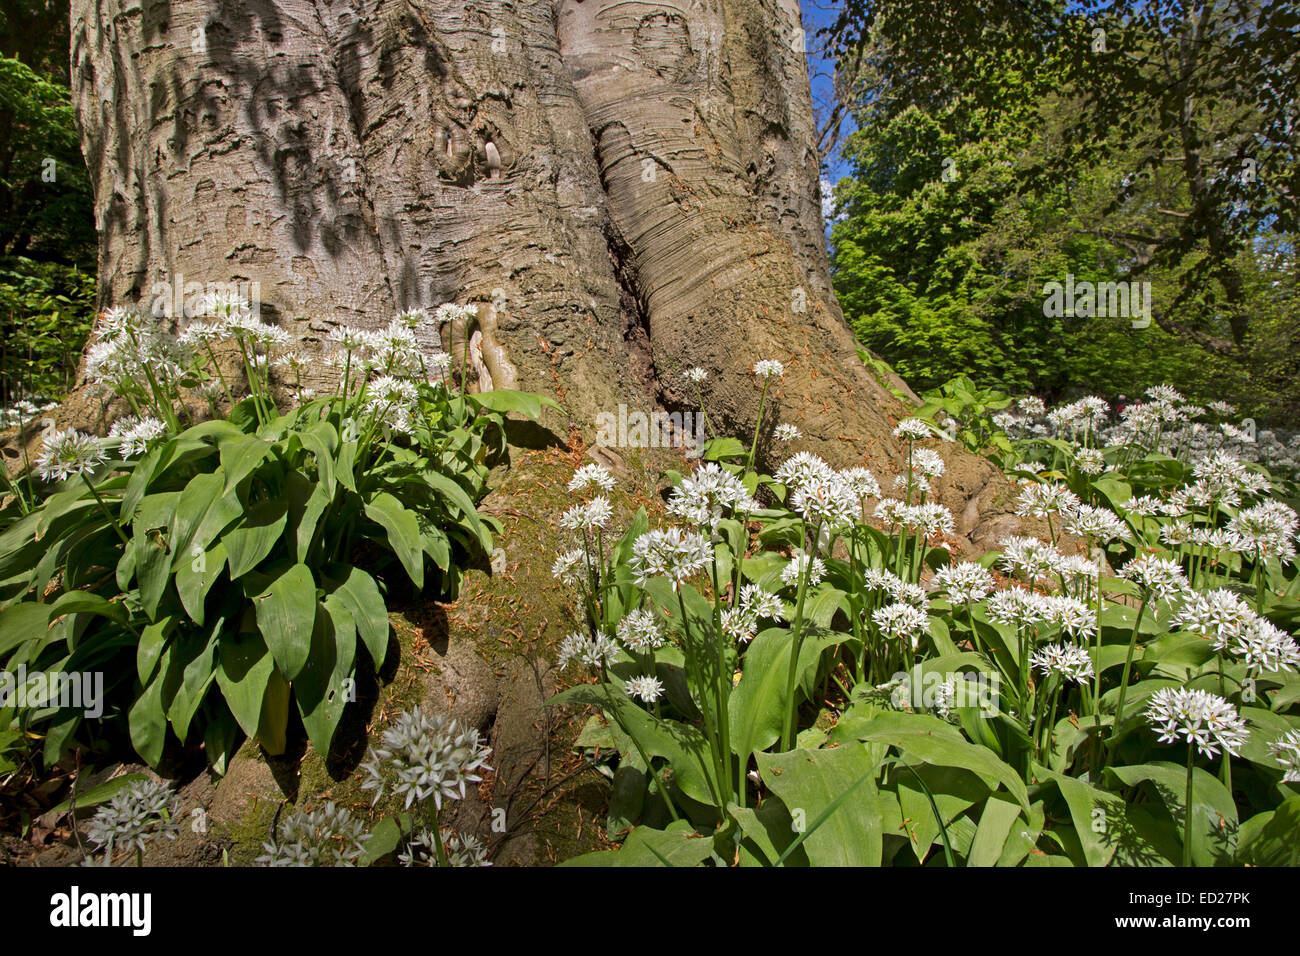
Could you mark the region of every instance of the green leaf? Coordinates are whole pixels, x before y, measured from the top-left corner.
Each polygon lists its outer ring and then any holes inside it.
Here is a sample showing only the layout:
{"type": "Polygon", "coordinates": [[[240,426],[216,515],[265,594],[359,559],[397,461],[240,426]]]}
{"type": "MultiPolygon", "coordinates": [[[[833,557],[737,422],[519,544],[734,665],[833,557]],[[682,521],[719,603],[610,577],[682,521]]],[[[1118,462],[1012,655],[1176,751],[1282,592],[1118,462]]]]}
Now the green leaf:
{"type": "Polygon", "coordinates": [[[1242,827],[1241,845],[1238,851],[1238,861],[1254,866],[1281,867],[1294,867],[1300,864],[1300,841],[1296,838],[1300,830],[1300,795],[1294,795],[1282,802],[1257,831],[1247,835],[1246,826],[1242,827]]]}
{"type": "Polygon", "coordinates": [[[49,625],[52,606],[48,604],[32,602],[19,602],[0,612],[0,654],[5,654],[26,641],[44,638],[49,625]]]}
{"type": "Polygon", "coordinates": [[[1027,812],[1029,808],[1028,795],[1023,782],[1014,769],[985,748],[949,735],[944,724],[945,732],[936,732],[932,724],[943,724],[935,718],[917,714],[882,713],[853,728],[851,732],[859,740],[883,743],[899,748],[908,757],[933,765],[966,769],[980,777],[990,788],[1000,782],[1027,812]]]}
{"type": "Polygon", "coordinates": [[[223,441],[219,443],[220,458],[224,479],[223,494],[227,495],[245,478],[261,465],[273,449],[272,443],[254,436],[241,435],[223,441]]]}
{"type": "Polygon", "coordinates": [[[222,542],[225,546],[232,580],[237,580],[254,568],[266,558],[283,535],[287,521],[287,501],[281,498],[263,500],[254,504],[240,522],[223,536],[222,542]]]}
{"type": "Polygon", "coordinates": [[[316,751],[323,756],[328,755],[335,730],[349,699],[347,680],[353,671],[356,642],[356,629],[350,613],[336,594],[326,596],[324,606],[318,606],[308,663],[293,681],[294,697],[310,740],[316,751]]]}
{"type": "Polygon", "coordinates": [[[539,418],[543,406],[563,412],[561,406],[549,397],[526,392],[506,389],[495,389],[491,391],[470,395],[469,400],[470,404],[492,411],[502,413],[516,412],[532,419],[539,418]]]}
{"type": "Polygon", "coordinates": [[[253,602],[258,627],[276,663],[290,681],[294,679],[306,664],[310,653],[317,606],[316,585],[310,568],[303,564],[294,564],[283,570],[264,591],[254,597],[253,602]]]}
{"type": "Polygon", "coordinates": [[[263,701],[274,667],[272,658],[261,635],[248,632],[224,635],[220,642],[216,680],[226,702],[240,727],[250,737],[257,736],[263,701]]]}
{"type": "MultiPolygon", "coordinates": [[[[135,784],[149,780],[149,775],[141,773],[128,773],[103,782],[76,795],[76,807],[80,810],[106,803],[119,793],[135,784]]],[[[46,812],[56,815],[68,812],[72,809],[72,797],[46,812]]]]}
{"type": "Polygon", "coordinates": [[[632,831],[618,850],[590,853],[568,859],[559,865],[567,867],[592,867],[615,866],[648,867],[671,866],[697,866],[713,853],[713,841],[694,832],[690,825],[684,821],[677,821],[663,831],[642,826],[632,831]]]}
{"type": "Polygon", "coordinates": [[[163,666],[157,676],[147,684],[144,690],[129,709],[129,730],[134,749],[149,766],[156,767],[161,759],[165,743],[167,724],[163,698],[164,682],[166,671],[166,651],[163,666]]]}
{"type": "Polygon", "coordinates": [[[980,818],[976,833],[969,850],[966,861],[967,867],[991,867],[997,864],[1014,824],[1020,819],[1021,809],[1018,804],[1002,795],[997,793],[989,795],[980,818]]]}
{"type": "Polygon", "coordinates": [[[136,658],[137,676],[142,684],[147,684],[153,676],[169,635],[175,624],[175,617],[168,615],[144,627],[137,648],[136,658]]]}
{"type": "MultiPolygon", "coordinates": [[[[1228,862],[1234,856],[1238,818],[1234,800],[1216,776],[1195,767],[1193,788],[1192,841],[1192,865],[1207,866],[1228,862]]],[[[1186,790],[1186,768],[1169,762],[1153,762],[1141,765],[1109,767],[1105,772],[1130,787],[1146,781],[1150,784],[1177,826],[1180,838],[1184,831],[1184,810],[1186,790]]]]}
{"type": "Polygon", "coordinates": [[[349,565],[333,563],[325,566],[325,590],[332,595],[336,595],[354,620],[359,636],[369,652],[376,668],[381,667],[386,656],[390,626],[386,607],[375,580],[363,570],[349,565]]]}
{"type": "Polygon", "coordinates": [[[219,541],[187,563],[183,561],[175,571],[175,585],[183,607],[195,624],[204,625],[206,597],[214,582],[221,576],[227,557],[225,543],[219,541]]]}
{"type": "Polygon", "coordinates": [[[366,515],[384,528],[387,534],[389,544],[398,557],[415,587],[422,588],[424,579],[424,555],[420,538],[419,523],[414,513],[408,510],[392,495],[386,492],[380,492],[364,505],[366,515]]]}
{"type": "Polygon", "coordinates": [[[877,764],[866,747],[849,745],[826,750],[798,750],[781,754],[757,754],[757,762],[764,784],[781,798],[804,837],[802,845],[813,866],[880,866],[882,852],[881,819],[874,780],[877,764]]]}

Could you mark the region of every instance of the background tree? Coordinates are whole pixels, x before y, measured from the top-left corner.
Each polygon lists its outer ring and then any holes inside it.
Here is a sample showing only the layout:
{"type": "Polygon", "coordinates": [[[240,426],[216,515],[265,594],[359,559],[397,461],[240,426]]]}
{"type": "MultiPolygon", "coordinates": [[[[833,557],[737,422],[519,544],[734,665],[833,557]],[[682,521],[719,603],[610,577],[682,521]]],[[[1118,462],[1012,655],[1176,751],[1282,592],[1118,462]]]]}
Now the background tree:
{"type": "Polygon", "coordinates": [[[922,368],[921,355],[958,344],[960,361],[995,383],[1058,395],[1066,386],[1125,392],[1164,378],[1202,396],[1221,397],[1225,381],[1255,413],[1294,417],[1289,383],[1296,369],[1278,361],[1278,341],[1293,354],[1296,329],[1294,241],[1296,230],[1296,12],[1293,4],[1082,4],[984,2],[955,8],[922,0],[878,3],[850,0],[834,30],[842,60],[858,75],[854,183],[840,192],[851,220],[837,231],[837,285],[865,342],[923,379],[945,377],[941,358],[922,368]],[[1165,335],[1102,320],[1054,324],[1041,315],[1041,286],[1070,272],[1080,279],[1152,281],[1156,322],[1165,335]],[[1289,278],[1268,286],[1261,273],[1282,268],[1289,278]],[[887,295],[886,276],[913,298],[887,295]],[[958,176],[944,181],[945,163],[958,176]]]}

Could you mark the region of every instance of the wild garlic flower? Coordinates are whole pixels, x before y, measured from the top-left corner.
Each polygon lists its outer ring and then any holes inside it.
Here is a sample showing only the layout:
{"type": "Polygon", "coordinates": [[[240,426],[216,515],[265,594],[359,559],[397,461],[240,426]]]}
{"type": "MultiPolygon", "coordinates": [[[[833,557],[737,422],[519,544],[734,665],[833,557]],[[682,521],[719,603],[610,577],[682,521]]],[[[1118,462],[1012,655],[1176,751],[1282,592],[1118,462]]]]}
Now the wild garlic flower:
{"type": "Polygon", "coordinates": [[[1017,587],[1009,587],[995,592],[988,599],[986,607],[988,618],[996,623],[1019,628],[1034,623],[1039,617],[1039,607],[1033,599],[1038,597],[1031,592],[1017,587]]]}
{"type": "Polygon", "coordinates": [[[617,637],[626,647],[635,652],[641,653],[661,647],[666,639],[663,631],[651,609],[637,609],[627,614],[619,623],[616,630],[617,637]]]}
{"type": "Polygon", "coordinates": [[[620,649],[614,639],[602,632],[598,632],[593,639],[579,632],[573,632],[560,643],[557,664],[560,669],[566,669],[573,661],[592,668],[605,667],[620,649]]]}
{"type": "Polygon", "coordinates": [[[477,316],[479,306],[471,305],[442,304],[436,309],[434,315],[434,320],[438,325],[459,321],[464,322],[477,316]]]}
{"type": "Polygon", "coordinates": [[[773,620],[785,620],[785,610],[781,599],[776,595],[764,590],[758,584],[749,584],[741,587],[738,597],[738,607],[753,615],[757,618],[765,618],[773,620]]]}
{"type": "Polygon", "coordinates": [[[129,416],[114,422],[109,431],[108,439],[120,439],[119,453],[124,459],[143,454],[147,451],[151,443],[164,435],[166,428],[163,422],[151,416],[129,416]]]}
{"type": "Polygon", "coordinates": [[[1248,553],[1257,553],[1267,557],[1276,557],[1283,563],[1289,563],[1296,555],[1295,539],[1300,523],[1295,511],[1278,500],[1268,500],[1252,507],[1242,510],[1228,522],[1228,530],[1238,538],[1248,553]]]}
{"type": "Polygon", "coordinates": [[[1124,510],[1130,513],[1145,517],[1152,517],[1159,513],[1161,508],[1161,502],[1156,498],[1144,495],[1129,498],[1122,506],[1124,510]]]}
{"type": "Polygon", "coordinates": [[[349,811],[329,801],[313,811],[295,810],[282,819],[272,840],[263,843],[263,854],[254,861],[262,866],[283,867],[353,866],[364,851],[366,832],[364,822],[353,817],[349,811]]]}
{"type": "Polygon", "coordinates": [[[362,789],[375,791],[375,803],[390,787],[396,796],[405,796],[405,808],[432,797],[439,811],[444,799],[464,799],[467,783],[479,783],[483,778],[476,772],[485,768],[491,749],[479,743],[479,732],[443,715],[426,715],[416,706],[398,717],[382,736],[380,746],[372,748],[360,768],[367,778],[361,783],[362,789]]]}
{"type": "Polygon", "coordinates": [[[328,340],[340,346],[343,351],[348,352],[356,351],[364,347],[369,342],[366,331],[347,326],[336,326],[328,333],[328,340]]]}
{"type": "Polygon", "coordinates": [[[813,480],[827,480],[836,473],[829,464],[819,457],[809,452],[798,452],[779,466],[774,476],[775,480],[791,489],[796,488],[813,480]]]}
{"type": "Polygon", "coordinates": [[[694,367],[682,373],[683,379],[694,384],[699,385],[703,383],[707,378],[708,374],[705,369],[698,367],[694,367]]]}
{"type": "Polygon", "coordinates": [[[1062,595],[1034,596],[1033,601],[1037,608],[1039,620],[1051,627],[1059,628],[1064,633],[1079,639],[1090,639],[1096,634],[1097,628],[1096,610],[1078,599],[1062,595]]]}
{"type": "Polygon", "coordinates": [[[1236,414],[1236,406],[1226,402],[1216,400],[1208,403],[1208,409],[1216,414],[1223,416],[1231,416],[1236,414]]]}
{"type": "Polygon", "coordinates": [[[1243,634],[1252,621],[1256,620],[1256,613],[1236,593],[1226,589],[1192,592],[1171,619],[1171,623],[1214,640],[1215,650],[1223,650],[1229,642],[1243,634]]]}
{"type": "Polygon", "coordinates": [[[1073,513],[1080,503],[1079,499],[1064,486],[1045,483],[1032,482],[1024,486],[1017,501],[1016,512],[1020,516],[1044,518],[1052,514],[1073,513]]]}
{"type": "Polygon", "coordinates": [[[839,476],[854,497],[861,503],[867,498],[880,496],[880,487],[875,477],[868,469],[861,467],[854,467],[839,472],[839,476]]]}
{"type": "Polygon", "coordinates": [[[670,526],[670,528],[645,532],[634,541],[630,565],[637,583],[643,586],[653,577],[662,575],[670,578],[674,590],[678,589],[683,582],[706,568],[714,558],[711,542],[699,534],[670,526]]]}
{"type": "Polygon", "coordinates": [[[929,479],[941,477],[946,472],[946,464],[938,452],[927,448],[921,448],[913,450],[912,461],[914,470],[929,479]]]}
{"type": "Polygon", "coordinates": [[[909,488],[917,494],[927,494],[932,490],[928,480],[923,474],[915,473],[911,476],[901,473],[894,477],[893,486],[896,490],[905,490],[909,488]]]}
{"type": "Polygon", "coordinates": [[[1031,665],[1045,675],[1053,674],[1062,679],[1082,684],[1092,677],[1094,672],[1093,663],[1087,651],[1076,645],[1064,643],[1050,644],[1035,652],[1031,657],[1031,665]]]}
{"type": "Polygon", "coordinates": [[[1202,690],[1166,687],[1156,691],[1149,700],[1146,717],[1159,732],[1160,742],[1173,743],[1181,736],[1187,743],[1195,745],[1201,755],[1213,757],[1221,749],[1236,756],[1249,737],[1245,723],[1232,705],[1225,699],[1202,690]]]}
{"type": "Polygon", "coordinates": [[[1025,414],[1032,417],[1040,417],[1046,413],[1046,409],[1042,400],[1036,397],[1030,396],[1018,400],[1017,404],[1021,411],[1025,414]]]}
{"type": "Polygon", "coordinates": [[[789,442],[803,437],[801,430],[794,424],[783,423],[776,426],[774,433],[775,440],[782,442],[789,442]]]}
{"type": "Polygon", "coordinates": [[[1277,739],[1269,743],[1269,752],[1283,767],[1284,772],[1283,783],[1300,783],[1300,730],[1293,729],[1284,733],[1277,739]]]}
{"type": "Polygon", "coordinates": [[[105,864],[109,863],[115,851],[134,850],[141,854],[147,845],[158,837],[175,840],[179,826],[179,799],[172,789],[159,781],[149,779],[132,784],[113,796],[110,801],[99,808],[88,824],[87,837],[97,848],[105,853],[105,864]]]}
{"type": "Polygon", "coordinates": [[[775,377],[781,377],[784,373],[784,367],[782,363],[776,360],[759,360],[753,367],[753,373],[761,378],[769,379],[775,377]]]}
{"type": "Polygon", "coordinates": [[[612,516],[612,507],[606,497],[602,495],[594,498],[589,502],[573,506],[562,514],[560,520],[561,528],[572,531],[590,531],[607,528],[612,516]]]}
{"type": "MultiPolygon", "coordinates": [[[[448,827],[440,828],[441,839],[448,865],[452,867],[485,867],[493,865],[487,860],[487,847],[473,835],[463,834],[448,827]]],[[[428,827],[424,827],[410,836],[396,859],[401,865],[407,867],[436,867],[440,865],[434,835],[428,827]]]]}
{"type": "Polygon", "coordinates": [[[1147,591],[1155,601],[1175,602],[1183,599],[1191,590],[1190,584],[1178,562],[1168,559],[1144,554],[1136,557],[1118,571],[1120,577],[1134,582],[1147,591]]]}
{"type": "Polygon", "coordinates": [[[723,634],[730,639],[740,643],[748,643],[757,635],[758,618],[746,609],[741,607],[724,609],[721,614],[721,626],[723,634]]]}
{"type": "Polygon", "coordinates": [[[629,696],[640,700],[646,703],[654,703],[662,696],[664,689],[662,682],[653,676],[639,676],[626,680],[625,689],[629,696]]]}
{"type": "Polygon", "coordinates": [[[1290,635],[1262,617],[1256,617],[1247,624],[1244,630],[1227,643],[1227,651],[1242,659],[1250,675],[1256,676],[1262,672],[1275,673],[1300,669],[1300,647],[1290,635]]]}
{"type": "Polygon", "coordinates": [[[901,586],[903,582],[898,576],[885,569],[867,568],[863,573],[865,589],[893,593],[897,586],[901,586]]]}
{"type": "Polygon", "coordinates": [[[815,477],[797,486],[789,501],[790,509],[801,515],[806,522],[813,525],[824,525],[832,529],[851,525],[860,514],[860,500],[835,472],[825,477],[815,477]]]}
{"type": "Polygon", "coordinates": [[[950,511],[943,505],[933,502],[913,506],[908,511],[905,525],[914,529],[927,539],[941,535],[951,535],[955,533],[955,521],[950,511]]]}
{"type": "Polygon", "coordinates": [[[615,486],[615,479],[609,471],[599,464],[591,463],[578,468],[568,484],[568,491],[575,493],[580,492],[593,485],[607,492],[612,490],[615,486]]]}
{"type": "Polygon", "coordinates": [[[427,370],[441,373],[445,375],[451,366],[452,356],[448,353],[442,351],[433,353],[426,357],[425,361],[427,370]]]}
{"type": "Polygon", "coordinates": [[[919,646],[920,636],[928,631],[928,616],[925,611],[910,604],[896,603],[877,609],[872,615],[872,619],[882,636],[899,641],[908,640],[914,652],[919,646]]]}
{"type": "Polygon", "coordinates": [[[936,587],[947,592],[952,601],[957,603],[974,602],[981,600],[994,590],[995,583],[991,574],[979,564],[971,562],[960,562],[940,569],[934,576],[934,583],[936,587]]]}
{"type": "Polygon", "coordinates": [[[586,555],[580,548],[559,554],[552,565],[552,575],[563,583],[572,586],[582,583],[586,568],[584,562],[586,555]]]}
{"type": "Polygon", "coordinates": [[[83,434],[74,429],[66,429],[45,437],[41,454],[36,458],[35,469],[41,478],[47,481],[61,481],[75,475],[84,475],[93,471],[106,460],[100,441],[95,437],[83,434]]]}
{"type": "Polygon", "coordinates": [[[749,494],[742,481],[712,461],[701,466],[691,475],[684,478],[673,491],[668,502],[668,512],[702,528],[715,529],[727,510],[733,513],[754,511],[759,507],[749,494]]]}
{"type": "Polygon", "coordinates": [[[399,312],[393,321],[400,323],[410,329],[415,329],[429,322],[429,317],[428,312],[424,309],[413,309],[399,312]]]}
{"type": "Polygon", "coordinates": [[[913,417],[901,420],[892,432],[895,437],[913,441],[920,441],[936,437],[935,432],[930,424],[922,419],[913,417]]]}
{"type": "Polygon", "coordinates": [[[1033,581],[1039,578],[1045,578],[1058,572],[1064,557],[1059,550],[1052,545],[1037,538],[1010,536],[1003,539],[1000,563],[1003,569],[1011,573],[1023,573],[1028,580],[1033,581]]]}
{"type": "Polygon", "coordinates": [[[1192,525],[1188,520],[1179,519],[1162,526],[1158,536],[1161,542],[1170,547],[1176,547],[1185,543],[1190,540],[1193,529],[1192,525]]]}
{"type": "Polygon", "coordinates": [[[1080,504],[1066,520],[1066,529],[1073,534],[1100,542],[1106,542],[1127,536],[1128,529],[1124,522],[1108,509],[1080,504]]]}
{"type": "Polygon", "coordinates": [[[819,584],[825,576],[826,570],[824,562],[820,558],[813,556],[810,560],[810,556],[800,550],[790,561],[781,573],[781,580],[787,587],[797,587],[802,577],[807,573],[807,587],[813,587],[819,584]],[[811,559],[811,568],[809,564],[811,559]]]}
{"type": "Polygon", "coordinates": [[[1100,475],[1106,468],[1106,463],[1102,452],[1097,449],[1076,449],[1075,456],[1076,464],[1082,473],[1091,476],[1100,475]]]}

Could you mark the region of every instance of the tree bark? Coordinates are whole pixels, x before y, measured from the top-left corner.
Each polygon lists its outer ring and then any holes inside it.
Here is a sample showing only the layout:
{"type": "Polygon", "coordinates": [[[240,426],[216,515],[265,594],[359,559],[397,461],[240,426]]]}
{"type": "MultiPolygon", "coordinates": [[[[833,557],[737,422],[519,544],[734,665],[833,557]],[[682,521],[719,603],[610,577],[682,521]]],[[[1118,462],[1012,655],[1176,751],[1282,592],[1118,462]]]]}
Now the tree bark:
{"type": "Polygon", "coordinates": [[[72,72],[83,147],[95,188],[102,306],[149,301],[155,282],[258,282],[264,318],[287,326],[309,344],[339,322],[378,327],[399,310],[450,301],[483,303],[484,333],[505,379],[559,397],[584,432],[615,405],[688,407],[679,372],[698,364],[711,372],[703,400],[717,427],[742,435],[753,425],[759,395],[748,369],[760,358],[780,358],[788,369],[777,416],[800,426],[816,451],[884,467],[899,455],[888,431],[903,408],[863,365],[831,291],[821,221],[814,125],[796,0],[697,0],[669,3],[610,0],[485,0],[475,3],[284,0],[276,2],[77,0],[72,5],[72,72]]]}

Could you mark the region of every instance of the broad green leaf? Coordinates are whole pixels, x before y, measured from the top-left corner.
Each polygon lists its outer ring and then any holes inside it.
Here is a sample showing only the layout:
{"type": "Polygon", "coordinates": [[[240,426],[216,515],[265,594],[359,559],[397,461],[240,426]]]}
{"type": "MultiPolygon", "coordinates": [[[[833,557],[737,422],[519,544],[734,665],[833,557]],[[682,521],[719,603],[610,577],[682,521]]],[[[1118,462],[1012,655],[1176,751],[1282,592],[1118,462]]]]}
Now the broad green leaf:
{"type": "Polygon", "coordinates": [[[415,514],[407,509],[393,495],[381,491],[365,504],[364,509],[367,516],[385,529],[390,545],[402,564],[415,587],[422,588],[424,580],[424,554],[420,539],[419,524],[415,514]]]}
{"type": "Polygon", "coordinates": [[[925,715],[893,713],[882,713],[851,731],[859,740],[885,743],[898,748],[909,758],[939,766],[962,768],[978,775],[991,787],[1001,783],[1027,812],[1030,803],[1024,783],[1014,769],[985,748],[948,735],[937,733],[926,725],[929,721],[940,722],[925,715]]]}
{"type": "Polygon", "coordinates": [[[356,628],[349,612],[338,595],[330,594],[318,608],[312,639],[311,652],[307,664],[293,681],[294,697],[312,745],[321,756],[328,755],[335,730],[350,696],[347,682],[353,671],[356,641],[356,628]]]}
{"type": "Polygon", "coordinates": [[[224,475],[223,494],[229,494],[245,478],[258,468],[272,451],[273,447],[272,443],[254,436],[241,435],[221,441],[219,447],[221,464],[224,475]]]}
{"type": "Polygon", "coordinates": [[[559,865],[569,867],[624,866],[641,867],[676,866],[697,866],[712,854],[713,841],[694,832],[688,823],[679,820],[663,831],[640,826],[632,831],[618,850],[590,853],[568,859],[559,865]]]}
{"type": "Polygon", "coordinates": [[[188,562],[181,562],[175,573],[175,585],[182,604],[190,618],[198,625],[204,625],[205,603],[208,592],[224,570],[227,556],[224,542],[218,541],[205,551],[188,562]]]}
{"type": "Polygon", "coordinates": [[[294,564],[284,569],[265,590],[252,598],[258,627],[276,663],[290,681],[297,676],[308,660],[317,608],[316,585],[310,568],[303,564],[294,564]]]}
{"type": "Polygon", "coordinates": [[[263,701],[274,666],[272,658],[261,635],[254,633],[227,633],[220,641],[216,680],[226,702],[239,725],[249,737],[257,736],[263,701]]]}
{"type": "Polygon", "coordinates": [[[221,541],[225,546],[232,580],[238,580],[268,557],[283,534],[287,521],[287,503],[283,498],[263,499],[253,505],[235,527],[226,532],[221,541]]]}
{"type": "Polygon", "coordinates": [[[387,651],[390,626],[386,607],[375,580],[363,570],[349,565],[334,563],[325,566],[325,590],[332,595],[336,595],[354,620],[358,634],[369,652],[376,668],[382,666],[387,651]]]}
{"type": "Polygon", "coordinates": [[[859,745],[849,745],[826,750],[796,750],[785,754],[757,754],[759,771],[764,784],[781,798],[800,832],[806,827],[808,832],[802,844],[810,862],[816,866],[879,866],[881,861],[882,847],[881,821],[874,779],[878,767],[868,749],[859,745]]]}

